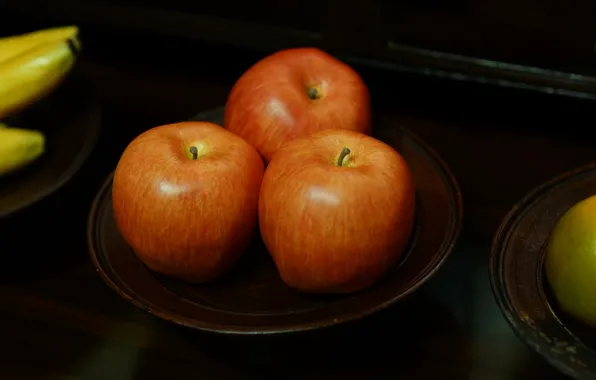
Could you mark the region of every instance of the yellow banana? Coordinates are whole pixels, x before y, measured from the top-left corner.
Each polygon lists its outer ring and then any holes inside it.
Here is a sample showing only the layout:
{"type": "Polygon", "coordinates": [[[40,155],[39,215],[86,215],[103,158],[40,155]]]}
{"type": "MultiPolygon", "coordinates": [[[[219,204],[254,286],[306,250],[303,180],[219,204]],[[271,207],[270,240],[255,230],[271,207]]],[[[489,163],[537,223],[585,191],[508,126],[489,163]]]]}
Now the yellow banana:
{"type": "Polygon", "coordinates": [[[77,26],[64,26],[62,27],[58,27],[40,30],[24,34],[5,37],[0,39],[0,64],[7,60],[19,55],[32,48],[38,45],[60,41],[64,41],[73,38],[77,37],[79,30],[77,26]]]}
{"type": "Polygon", "coordinates": [[[45,136],[39,131],[6,127],[0,129],[0,177],[19,169],[31,163],[43,154],[45,149],[45,136]]]}
{"type": "Polygon", "coordinates": [[[36,46],[0,64],[0,120],[8,115],[21,110],[51,92],[64,78],[73,66],[76,60],[76,54],[80,48],[80,42],[76,38],[65,41],[53,42],[36,46]]]}

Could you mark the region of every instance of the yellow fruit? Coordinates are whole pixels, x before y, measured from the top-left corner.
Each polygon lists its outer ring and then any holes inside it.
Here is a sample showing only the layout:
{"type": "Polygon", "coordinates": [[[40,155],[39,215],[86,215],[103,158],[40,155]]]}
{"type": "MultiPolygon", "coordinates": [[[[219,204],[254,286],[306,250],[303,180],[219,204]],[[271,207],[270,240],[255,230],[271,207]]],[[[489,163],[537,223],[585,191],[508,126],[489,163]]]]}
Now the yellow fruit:
{"type": "Polygon", "coordinates": [[[29,164],[42,155],[45,149],[45,139],[43,134],[38,131],[13,128],[0,128],[0,176],[8,174],[29,164]]]}
{"type": "Polygon", "coordinates": [[[65,41],[77,37],[79,30],[77,26],[65,26],[40,30],[24,34],[5,37],[0,39],[0,64],[39,45],[61,41],[65,41]]]}
{"type": "Polygon", "coordinates": [[[39,45],[5,62],[0,64],[0,119],[10,114],[21,110],[49,93],[59,84],[74,65],[76,58],[75,54],[80,48],[80,43],[75,39],[62,41],[39,45]]]}
{"type": "Polygon", "coordinates": [[[564,311],[587,324],[596,327],[596,195],[579,202],[566,212],[556,225],[551,235],[546,254],[546,275],[560,307],[564,311]]]}

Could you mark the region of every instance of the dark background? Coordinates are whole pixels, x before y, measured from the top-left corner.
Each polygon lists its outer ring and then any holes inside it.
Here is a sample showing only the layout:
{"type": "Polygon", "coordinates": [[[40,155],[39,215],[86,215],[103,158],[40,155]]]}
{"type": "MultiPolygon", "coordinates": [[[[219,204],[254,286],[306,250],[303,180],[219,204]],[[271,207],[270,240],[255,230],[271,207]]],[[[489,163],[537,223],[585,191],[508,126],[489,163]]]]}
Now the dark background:
{"type": "Polygon", "coordinates": [[[0,35],[11,34],[53,25],[73,23],[81,26],[85,50],[75,72],[93,82],[104,104],[102,139],[81,173],[64,190],[10,222],[13,230],[39,233],[38,244],[15,244],[1,251],[24,258],[28,264],[0,282],[0,332],[5,348],[0,356],[0,374],[13,379],[271,378],[550,379],[563,378],[515,337],[497,308],[490,290],[486,265],[492,237],[506,212],[529,190],[556,175],[596,159],[593,141],[596,92],[593,15],[596,4],[586,0],[560,1],[350,1],[329,0],[316,2],[246,1],[56,1],[4,0],[0,1],[0,35]],[[431,144],[451,167],[460,184],[464,199],[464,230],[454,254],[437,276],[403,304],[348,327],[280,342],[233,342],[187,331],[157,319],[127,304],[100,281],[86,255],[85,224],[91,200],[128,142],[145,129],[161,124],[186,119],[199,112],[225,103],[229,89],[246,68],[265,55],[280,48],[306,45],[322,47],[350,63],[363,77],[370,88],[374,110],[411,129],[431,144]],[[31,220],[45,221],[59,218],[63,222],[33,225],[31,220]]]}
{"type": "Polygon", "coordinates": [[[554,1],[468,0],[435,1],[355,0],[327,0],[315,2],[281,2],[270,0],[239,1],[225,0],[208,2],[204,1],[76,0],[47,1],[37,0],[4,0],[1,5],[4,10],[18,11],[24,18],[35,17],[48,22],[76,22],[82,25],[107,28],[117,33],[142,33],[151,41],[172,37],[219,44],[262,52],[268,52],[285,47],[313,45],[378,66],[413,70],[460,78],[457,74],[502,84],[504,79],[542,85],[547,78],[570,90],[593,92],[594,78],[567,74],[595,75],[594,15],[596,4],[587,0],[574,0],[563,3],[554,1]]]}

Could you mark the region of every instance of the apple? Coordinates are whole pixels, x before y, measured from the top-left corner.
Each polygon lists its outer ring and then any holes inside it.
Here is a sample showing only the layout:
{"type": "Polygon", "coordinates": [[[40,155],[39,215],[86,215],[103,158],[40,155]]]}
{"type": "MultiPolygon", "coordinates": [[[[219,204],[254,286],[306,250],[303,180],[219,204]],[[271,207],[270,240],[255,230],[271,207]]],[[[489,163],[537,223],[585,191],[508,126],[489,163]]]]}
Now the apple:
{"type": "Polygon", "coordinates": [[[410,170],[401,155],[390,146],[374,138],[358,132],[334,129],[321,131],[289,142],[273,157],[264,175],[259,200],[259,223],[262,238],[277,267],[282,280],[290,287],[309,293],[348,293],[362,290],[372,285],[394,266],[406,248],[413,228],[415,209],[415,190],[410,170]]]}
{"type": "Polygon", "coordinates": [[[208,122],[183,122],[153,128],[136,137],[127,147],[119,160],[114,176],[112,190],[113,211],[116,224],[122,236],[140,260],[153,271],[195,283],[210,281],[222,275],[235,263],[256,233],[259,190],[264,171],[264,164],[258,152],[241,138],[219,126],[208,122]]]}
{"type": "Polygon", "coordinates": [[[357,131],[367,134],[371,133],[370,103],[368,89],[360,77],[352,68],[326,53],[316,48],[297,48],[279,51],[263,59],[247,70],[235,83],[230,93],[225,108],[224,127],[242,137],[259,151],[267,163],[284,144],[292,139],[325,129],[344,129],[357,131]]]}

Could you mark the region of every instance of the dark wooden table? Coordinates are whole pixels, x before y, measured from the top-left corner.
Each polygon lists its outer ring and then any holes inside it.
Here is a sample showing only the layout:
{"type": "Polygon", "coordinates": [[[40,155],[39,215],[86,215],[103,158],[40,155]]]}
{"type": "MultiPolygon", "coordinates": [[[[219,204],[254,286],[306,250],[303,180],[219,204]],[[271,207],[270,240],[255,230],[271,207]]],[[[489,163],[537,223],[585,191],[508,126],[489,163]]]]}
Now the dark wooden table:
{"type": "Polygon", "coordinates": [[[319,332],[286,337],[223,337],[199,333],[164,322],[128,304],[104,285],[89,261],[85,237],[86,216],[98,186],[113,168],[127,143],[142,131],[160,124],[187,119],[199,111],[222,105],[235,78],[260,56],[239,50],[89,33],[87,37],[87,50],[75,73],[94,82],[104,103],[103,134],[95,153],[77,177],[59,193],[26,212],[0,224],[0,250],[3,260],[0,282],[0,378],[5,379],[261,379],[265,378],[286,379],[556,379],[563,378],[515,337],[494,302],[487,275],[487,258],[493,233],[509,208],[528,191],[551,177],[595,159],[592,126],[596,117],[596,106],[589,102],[528,92],[379,72],[358,68],[370,87],[375,110],[416,132],[440,153],[458,179],[464,196],[465,221],[461,238],[449,262],[428,284],[397,306],[359,322],[319,332]]]}

